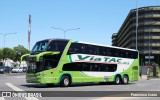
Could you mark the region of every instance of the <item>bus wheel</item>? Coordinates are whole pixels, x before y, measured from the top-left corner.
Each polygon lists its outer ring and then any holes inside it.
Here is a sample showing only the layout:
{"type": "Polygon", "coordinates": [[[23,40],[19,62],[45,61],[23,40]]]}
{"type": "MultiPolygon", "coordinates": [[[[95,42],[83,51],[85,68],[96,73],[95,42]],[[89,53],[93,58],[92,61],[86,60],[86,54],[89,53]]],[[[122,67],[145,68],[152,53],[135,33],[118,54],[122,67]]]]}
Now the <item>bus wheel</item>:
{"type": "Polygon", "coordinates": [[[115,84],[117,84],[117,85],[121,83],[121,80],[120,76],[116,76],[115,80],[115,84]]]}
{"type": "Polygon", "coordinates": [[[128,84],[128,83],[129,79],[128,81],[128,76],[125,75],[122,80],[123,84],[128,84]]]}
{"type": "Polygon", "coordinates": [[[65,75],[64,75],[61,80],[60,85],[63,87],[67,87],[71,84],[69,76],[65,75]]]}

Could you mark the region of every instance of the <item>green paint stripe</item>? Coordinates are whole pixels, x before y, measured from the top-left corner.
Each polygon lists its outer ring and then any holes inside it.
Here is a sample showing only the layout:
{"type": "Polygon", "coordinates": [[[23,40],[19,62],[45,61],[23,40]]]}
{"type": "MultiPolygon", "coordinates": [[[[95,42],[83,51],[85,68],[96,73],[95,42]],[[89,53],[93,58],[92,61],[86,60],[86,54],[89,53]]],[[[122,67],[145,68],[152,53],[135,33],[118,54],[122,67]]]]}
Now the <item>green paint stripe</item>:
{"type": "Polygon", "coordinates": [[[136,59],[134,59],[134,60],[130,66],[130,67],[134,64],[135,64],[136,59]]]}
{"type": "Polygon", "coordinates": [[[72,55],[69,55],[69,59],[71,63],[73,62],[71,56],[72,55]]]}
{"type": "Polygon", "coordinates": [[[81,73],[88,76],[87,74],[81,71],[79,72],[81,73]]]}
{"type": "Polygon", "coordinates": [[[75,42],[74,40],[74,43],[78,43],[77,39],[75,42]]]}

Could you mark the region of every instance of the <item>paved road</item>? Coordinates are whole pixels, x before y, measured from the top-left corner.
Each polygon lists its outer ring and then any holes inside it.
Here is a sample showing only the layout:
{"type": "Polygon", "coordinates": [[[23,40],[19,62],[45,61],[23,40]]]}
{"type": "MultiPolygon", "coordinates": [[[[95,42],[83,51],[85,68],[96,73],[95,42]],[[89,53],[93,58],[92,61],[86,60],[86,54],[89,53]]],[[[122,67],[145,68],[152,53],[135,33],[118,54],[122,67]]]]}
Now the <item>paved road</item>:
{"type": "MultiPolygon", "coordinates": [[[[130,83],[127,85],[112,85],[114,84],[106,85],[100,85],[96,83],[84,84],[74,84],[73,86],[65,88],[63,88],[58,85],[56,85],[52,87],[48,87],[45,85],[40,85],[36,84],[26,83],[25,78],[25,74],[23,73],[13,73],[9,74],[0,74],[0,91],[65,91],[63,92],[68,91],[160,91],[160,79],[146,80],[141,80],[134,82],[130,83]]],[[[8,98],[0,97],[0,100],[14,100],[12,99],[21,100],[33,100],[31,99],[38,100],[38,99],[42,100],[46,99],[48,100],[52,99],[51,100],[54,98],[46,98],[48,97],[42,98],[8,98]]],[[[113,99],[112,97],[107,98],[97,97],[86,97],[82,99],[85,100],[91,100],[96,99],[94,100],[110,99],[114,100],[113,99]]],[[[55,100],[59,99],[63,100],[67,98],[65,97],[54,97],[55,100]]],[[[73,100],[78,99],[76,100],[80,100],[83,98],[71,97],[73,98],[66,97],[73,100]]],[[[122,97],[117,99],[123,99],[127,100],[132,99],[140,99],[138,98],[124,98],[122,97]]],[[[156,100],[159,98],[155,98],[154,96],[154,100],[156,100]]],[[[144,98],[147,99],[149,100],[149,98],[144,98]]],[[[57,93],[51,92],[55,94],[57,93]]],[[[77,92],[73,92],[71,93],[75,93],[77,92]]]]}

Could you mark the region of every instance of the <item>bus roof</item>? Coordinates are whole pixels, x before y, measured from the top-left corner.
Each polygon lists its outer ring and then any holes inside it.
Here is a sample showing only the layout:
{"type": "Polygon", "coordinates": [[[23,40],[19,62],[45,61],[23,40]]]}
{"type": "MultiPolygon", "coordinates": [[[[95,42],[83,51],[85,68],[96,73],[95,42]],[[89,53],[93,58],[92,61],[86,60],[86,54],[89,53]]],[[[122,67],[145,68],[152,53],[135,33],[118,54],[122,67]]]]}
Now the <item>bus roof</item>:
{"type": "MultiPolygon", "coordinates": [[[[121,49],[133,51],[138,51],[138,50],[126,48],[119,47],[106,45],[93,43],[86,42],[80,41],[78,41],[78,43],[89,44],[93,45],[98,46],[108,47],[121,49]]],[[[43,41],[50,41],[54,40],[65,41],[70,41],[70,39],[62,39],[56,38],[52,38],[50,39],[46,39],[38,41],[38,42],[43,41]]],[[[74,40],[73,39],[73,41],[74,41],[74,40]]]]}
{"type": "Polygon", "coordinates": [[[93,43],[86,42],[78,41],[78,43],[89,44],[93,45],[98,46],[108,47],[121,49],[133,51],[138,51],[138,50],[126,48],[119,47],[106,45],[93,43]]]}
{"type": "Polygon", "coordinates": [[[50,39],[46,39],[38,41],[36,42],[47,41],[57,40],[62,41],[69,41],[69,39],[62,39],[56,38],[52,38],[50,39]]]}

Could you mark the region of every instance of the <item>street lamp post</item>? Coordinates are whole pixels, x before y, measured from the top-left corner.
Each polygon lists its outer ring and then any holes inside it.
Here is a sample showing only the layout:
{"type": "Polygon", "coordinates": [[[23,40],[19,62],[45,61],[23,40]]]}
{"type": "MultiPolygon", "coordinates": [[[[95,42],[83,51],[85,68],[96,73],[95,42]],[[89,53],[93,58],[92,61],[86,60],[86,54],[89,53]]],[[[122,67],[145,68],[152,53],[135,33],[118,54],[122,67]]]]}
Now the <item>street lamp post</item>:
{"type": "Polygon", "coordinates": [[[4,49],[5,47],[5,37],[10,34],[16,34],[16,32],[14,33],[5,33],[7,34],[0,33],[2,36],[3,34],[4,42],[4,49]]]}
{"type": "Polygon", "coordinates": [[[61,28],[58,28],[52,27],[50,28],[58,29],[62,31],[63,31],[64,37],[65,40],[65,35],[67,31],[73,30],[77,30],[81,28],[71,29],[69,29],[65,30],[61,28]]]}

